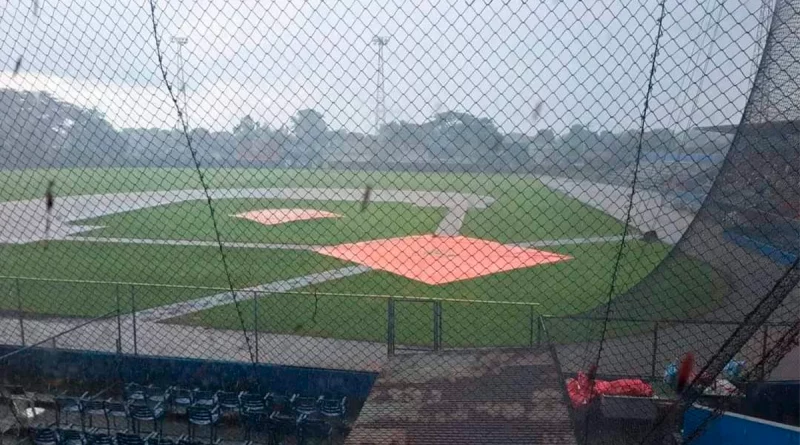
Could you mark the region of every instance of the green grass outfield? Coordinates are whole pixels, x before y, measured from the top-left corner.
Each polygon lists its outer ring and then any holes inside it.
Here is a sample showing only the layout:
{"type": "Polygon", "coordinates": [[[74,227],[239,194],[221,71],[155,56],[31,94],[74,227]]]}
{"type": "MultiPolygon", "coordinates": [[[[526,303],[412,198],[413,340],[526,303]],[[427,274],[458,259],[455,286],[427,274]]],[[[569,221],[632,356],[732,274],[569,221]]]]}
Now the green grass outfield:
{"type": "MultiPolygon", "coordinates": [[[[527,344],[530,339],[530,318],[545,315],[562,316],[584,312],[606,301],[617,245],[610,243],[559,246],[550,250],[575,256],[571,261],[517,270],[439,286],[431,286],[381,271],[375,271],[303,289],[304,295],[276,294],[240,304],[242,312],[252,315],[257,304],[258,326],[260,331],[378,341],[386,339],[387,303],[384,298],[353,297],[340,294],[359,293],[436,298],[524,302],[535,302],[541,304],[535,307],[506,304],[443,302],[443,340],[446,345],[506,346],[527,344]]],[[[714,285],[716,275],[710,267],[697,261],[686,259],[681,274],[660,274],[649,297],[659,301],[648,301],[650,307],[670,305],[670,316],[678,318],[708,311],[720,301],[722,294],[714,285]]],[[[401,301],[396,303],[396,338],[399,343],[430,345],[432,341],[432,302],[401,301]]],[[[617,294],[623,293],[649,273],[669,249],[664,245],[633,242],[626,250],[617,283],[617,294]]],[[[188,315],[174,322],[233,329],[239,328],[240,324],[235,307],[228,305],[188,315]]],[[[586,322],[562,320],[553,323],[553,337],[559,341],[589,340],[593,335],[586,322]]],[[[256,319],[248,317],[244,324],[251,330],[256,324],[256,319]]],[[[630,332],[634,323],[619,326],[622,332],[630,332]]],[[[633,308],[616,307],[619,312],[624,313],[633,308]]]]}
{"type": "MultiPolygon", "coordinates": [[[[618,242],[557,246],[545,249],[570,254],[575,259],[434,287],[378,270],[300,290],[308,294],[278,296],[260,299],[258,328],[264,331],[372,340],[385,340],[386,302],[378,299],[325,296],[314,298],[313,293],[383,294],[475,300],[537,302],[537,313],[559,315],[582,313],[606,301],[618,242]]],[[[220,169],[205,172],[211,188],[266,187],[372,187],[379,189],[454,191],[492,196],[497,201],[484,210],[469,210],[461,234],[505,242],[620,235],[623,224],[608,215],[543,186],[536,178],[507,175],[394,173],[288,170],[220,169]]],[[[373,203],[362,214],[359,203],[246,199],[215,200],[219,226],[225,240],[272,243],[327,244],[431,232],[438,224],[445,209],[390,203],[373,203]],[[346,218],[300,222],[269,227],[228,216],[241,211],[269,207],[301,206],[342,213],[346,218]]],[[[45,248],[39,244],[0,246],[1,275],[64,279],[223,287],[228,286],[217,247],[135,245],[57,241],[45,248]]],[[[158,306],[216,293],[208,290],[138,286],[132,293],[126,286],[37,282],[0,280],[0,309],[55,315],[90,316],[102,314],[120,305],[123,311],[158,306]]],[[[48,180],[56,180],[56,197],[79,194],[200,188],[195,171],[188,169],[79,169],[0,172],[0,201],[41,197],[48,180]]],[[[105,225],[88,236],[204,240],[215,239],[205,201],[193,201],[111,215],[81,222],[105,225]]],[[[445,344],[520,344],[528,340],[530,315],[528,306],[446,303],[443,329],[445,344]]],[[[349,264],[314,252],[279,250],[225,249],[235,287],[244,287],[339,268],[349,264]]],[[[656,304],[689,303],[709,310],[719,298],[713,291],[715,276],[709,266],[686,259],[687,266],[680,276],[663,278],[656,304]]],[[[669,245],[632,242],[626,247],[615,294],[619,295],[650,273],[669,251],[669,245]]],[[[431,303],[401,302],[397,309],[399,342],[426,344],[431,337],[431,303]]],[[[240,325],[233,306],[224,306],[186,316],[173,322],[238,329],[240,325]]],[[[254,322],[253,301],[240,305],[252,329],[254,322]]]]}

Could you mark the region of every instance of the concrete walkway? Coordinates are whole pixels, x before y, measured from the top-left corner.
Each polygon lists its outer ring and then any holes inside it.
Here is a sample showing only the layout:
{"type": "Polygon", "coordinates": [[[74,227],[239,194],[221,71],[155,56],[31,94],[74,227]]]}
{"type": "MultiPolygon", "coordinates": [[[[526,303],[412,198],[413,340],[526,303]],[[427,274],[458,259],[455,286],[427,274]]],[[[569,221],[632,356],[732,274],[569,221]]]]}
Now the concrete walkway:
{"type": "MultiPolygon", "coordinates": [[[[121,349],[123,353],[155,356],[192,358],[247,362],[251,361],[243,332],[239,330],[226,330],[161,323],[135,321],[135,330],[133,317],[121,317],[119,321],[115,317],[94,322],[51,340],[53,336],[86,322],[86,319],[49,319],[23,320],[26,345],[49,340],[40,347],[108,352],[115,353],[117,349],[118,332],[121,333],[121,349]]],[[[247,332],[250,347],[259,362],[293,366],[318,367],[334,369],[372,371],[379,370],[386,356],[386,345],[382,343],[280,334],[247,332]]],[[[20,322],[17,318],[0,317],[0,344],[21,345],[20,322]]],[[[24,354],[17,357],[24,360],[24,354]]]]}

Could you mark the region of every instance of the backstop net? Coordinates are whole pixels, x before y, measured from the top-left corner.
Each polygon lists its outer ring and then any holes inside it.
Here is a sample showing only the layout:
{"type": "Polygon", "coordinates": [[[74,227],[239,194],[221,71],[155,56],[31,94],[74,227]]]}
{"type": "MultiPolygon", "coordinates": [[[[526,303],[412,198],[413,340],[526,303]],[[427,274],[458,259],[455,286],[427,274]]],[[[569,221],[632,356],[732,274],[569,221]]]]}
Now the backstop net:
{"type": "Polygon", "coordinates": [[[659,392],[676,396],[669,371],[688,353],[694,354],[696,379],[676,397],[685,409],[722,375],[745,382],[765,379],[796,344],[800,242],[800,91],[799,4],[796,0],[615,2],[611,1],[279,2],[212,3],[203,1],[123,4],[101,1],[48,2],[7,2],[0,17],[0,105],[0,344],[23,347],[58,336],[58,348],[376,371],[394,354],[490,347],[552,348],[564,373],[644,378],[659,392]]]}

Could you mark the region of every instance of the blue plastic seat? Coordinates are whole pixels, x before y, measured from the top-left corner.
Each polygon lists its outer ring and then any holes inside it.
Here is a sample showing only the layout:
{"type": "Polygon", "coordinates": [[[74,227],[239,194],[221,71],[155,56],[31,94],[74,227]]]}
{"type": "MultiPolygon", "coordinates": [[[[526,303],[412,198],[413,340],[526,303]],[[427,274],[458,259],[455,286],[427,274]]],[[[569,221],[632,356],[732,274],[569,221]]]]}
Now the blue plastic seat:
{"type": "Polygon", "coordinates": [[[240,396],[240,410],[242,414],[253,414],[268,413],[267,407],[267,403],[264,396],[260,394],[244,392],[240,396]]]}
{"type": "Polygon", "coordinates": [[[303,445],[309,439],[315,439],[328,441],[332,438],[334,429],[325,419],[319,416],[309,415],[302,415],[297,422],[298,426],[297,430],[298,442],[299,445],[303,445]]]}
{"type": "Polygon", "coordinates": [[[96,417],[101,417],[105,420],[107,428],[110,431],[108,414],[105,400],[98,399],[88,399],[83,401],[83,410],[84,416],[88,418],[89,428],[93,427],[94,419],[96,417]]]}
{"type": "Polygon", "coordinates": [[[54,402],[56,410],[56,425],[60,426],[63,419],[67,424],[69,421],[69,416],[73,414],[78,416],[81,426],[83,426],[84,419],[83,416],[83,412],[82,397],[66,396],[54,396],[54,402]]]}
{"type": "Polygon", "coordinates": [[[147,438],[142,438],[139,434],[131,433],[116,433],[116,445],[146,445],[147,438]]]}
{"type": "Polygon", "coordinates": [[[129,383],[125,385],[124,392],[124,397],[126,401],[133,402],[143,402],[147,400],[146,389],[144,386],[137,383],[129,383]]]}
{"type": "Polygon", "coordinates": [[[35,428],[32,430],[33,440],[34,445],[59,445],[60,439],[57,433],[54,429],[48,428],[35,428]]]}
{"type": "Polygon", "coordinates": [[[309,415],[317,413],[319,409],[322,398],[321,396],[299,396],[294,400],[293,407],[296,413],[300,415],[309,415]]]}
{"type": "Polygon", "coordinates": [[[210,430],[210,439],[212,443],[216,438],[216,425],[220,417],[219,407],[215,406],[211,407],[203,405],[196,405],[196,404],[187,408],[188,422],[188,431],[190,440],[194,440],[196,427],[201,426],[208,426],[210,430]]]}
{"type": "Polygon", "coordinates": [[[60,429],[56,432],[58,433],[60,445],[87,445],[87,439],[85,435],[82,431],[78,430],[70,429],[60,429]]]}
{"type": "Polygon", "coordinates": [[[163,427],[163,420],[165,413],[163,406],[161,403],[151,406],[144,404],[138,404],[134,403],[127,406],[132,420],[133,420],[134,432],[139,433],[141,430],[141,421],[149,421],[153,422],[153,431],[161,432],[163,427]]]}
{"type": "Polygon", "coordinates": [[[87,445],[114,445],[114,439],[111,435],[107,434],[101,434],[96,433],[92,434],[87,434],[87,445]]]}
{"type": "MultiPolygon", "coordinates": [[[[114,429],[116,430],[120,429],[117,425],[117,419],[121,418],[125,420],[125,429],[130,428],[130,420],[131,418],[128,407],[128,403],[122,401],[111,399],[105,400],[105,406],[107,418],[113,422],[114,429]]],[[[110,425],[108,428],[108,432],[110,435],[110,425]]]]}
{"type": "Polygon", "coordinates": [[[242,393],[233,392],[219,391],[216,393],[216,397],[219,404],[221,411],[226,412],[239,412],[240,396],[242,393]]]}

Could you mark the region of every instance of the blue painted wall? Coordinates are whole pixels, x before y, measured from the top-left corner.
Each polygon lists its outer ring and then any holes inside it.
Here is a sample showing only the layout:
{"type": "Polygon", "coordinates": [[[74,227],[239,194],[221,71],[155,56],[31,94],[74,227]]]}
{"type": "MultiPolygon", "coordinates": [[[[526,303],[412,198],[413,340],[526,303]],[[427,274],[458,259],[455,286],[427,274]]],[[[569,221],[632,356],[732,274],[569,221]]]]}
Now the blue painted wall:
{"type": "Polygon", "coordinates": [[[766,256],[776,263],[787,266],[791,266],[797,259],[797,254],[784,250],[767,242],[737,233],[733,231],[726,230],[724,233],[725,238],[739,245],[748,249],[759,251],[762,255],[766,256]]]}
{"type": "MultiPolygon", "coordinates": [[[[775,423],[741,415],[726,413],[720,417],[710,422],[703,433],[691,442],[692,445],[716,445],[720,444],[733,445],[754,445],[759,444],[782,445],[797,445],[800,441],[800,428],[775,423]]],[[[684,419],[684,438],[688,437],[713,413],[706,408],[694,407],[687,410],[684,419]]]]}
{"type": "MultiPolygon", "coordinates": [[[[100,352],[74,351],[34,348],[14,356],[2,363],[3,378],[24,384],[26,379],[33,380],[71,381],[88,385],[107,385],[113,381],[146,383],[161,386],[180,386],[189,388],[289,392],[309,394],[334,394],[356,399],[366,399],[377,373],[259,364],[192,359],[121,355],[100,352]]],[[[16,350],[14,346],[0,346],[0,356],[16,350]]]]}

